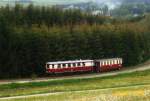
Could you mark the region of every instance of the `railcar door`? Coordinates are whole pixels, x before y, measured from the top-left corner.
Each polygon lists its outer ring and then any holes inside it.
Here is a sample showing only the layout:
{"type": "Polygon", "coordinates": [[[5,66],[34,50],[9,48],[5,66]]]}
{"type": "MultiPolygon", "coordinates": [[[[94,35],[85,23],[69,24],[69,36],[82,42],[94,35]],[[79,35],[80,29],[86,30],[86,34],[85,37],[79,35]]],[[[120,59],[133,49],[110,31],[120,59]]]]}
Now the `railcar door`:
{"type": "Polygon", "coordinates": [[[100,62],[95,62],[95,70],[96,72],[100,72],[100,62]]]}

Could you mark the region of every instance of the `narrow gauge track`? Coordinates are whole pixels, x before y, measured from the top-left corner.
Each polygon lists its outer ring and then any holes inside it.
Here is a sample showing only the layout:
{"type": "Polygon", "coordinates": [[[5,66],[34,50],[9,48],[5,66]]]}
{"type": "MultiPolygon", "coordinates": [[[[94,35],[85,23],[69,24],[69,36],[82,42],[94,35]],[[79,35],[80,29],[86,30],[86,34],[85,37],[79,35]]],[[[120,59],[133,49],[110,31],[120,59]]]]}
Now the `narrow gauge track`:
{"type": "Polygon", "coordinates": [[[57,80],[72,79],[77,79],[92,78],[99,77],[112,76],[120,74],[129,73],[130,73],[134,72],[139,71],[149,70],[150,68],[150,60],[144,63],[145,64],[141,64],[139,65],[134,67],[122,68],[121,70],[108,72],[100,73],[95,73],[85,74],[87,73],[83,74],[73,75],[61,76],[51,77],[53,76],[48,77],[44,77],[33,79],[29,78],[25,79],[21,79],[7,80],[0,80],[0,85],[4,84],[17,83],[22,83],[37,82],[42,82],[57,80]]]}

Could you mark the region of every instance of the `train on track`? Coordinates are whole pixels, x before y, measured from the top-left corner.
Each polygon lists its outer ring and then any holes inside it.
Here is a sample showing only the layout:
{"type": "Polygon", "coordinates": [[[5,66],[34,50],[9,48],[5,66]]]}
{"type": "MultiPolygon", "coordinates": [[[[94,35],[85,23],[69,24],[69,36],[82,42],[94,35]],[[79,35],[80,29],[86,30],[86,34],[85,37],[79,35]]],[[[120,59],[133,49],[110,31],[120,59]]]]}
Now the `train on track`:
{"type": "Polygon", "coordinates": [[[81,60],[69,61],[65,61],[51,62],[47,62],[46,65],[46,72],[51,74],[56,73],[60,73],[75,72],[103,72],[115,70],[118,70],[122,68],[123,59],[121,58],[112,58],[110,59],[91,60],[81,60]]]}

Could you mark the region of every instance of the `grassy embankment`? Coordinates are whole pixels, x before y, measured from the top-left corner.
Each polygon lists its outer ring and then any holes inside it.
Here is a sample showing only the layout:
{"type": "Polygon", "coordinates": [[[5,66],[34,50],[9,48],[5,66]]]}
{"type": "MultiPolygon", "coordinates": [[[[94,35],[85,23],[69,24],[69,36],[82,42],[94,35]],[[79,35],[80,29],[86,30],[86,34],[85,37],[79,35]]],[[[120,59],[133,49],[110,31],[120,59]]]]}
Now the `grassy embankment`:
{"type": "MultiPolygon", "coordinates": [[[[46,82],[36,82],[32,83],[16,84],[17,83],[10,84],[0,85],[0,97],[17,96],[24,95],[39,94],[44,93],[61,92],[76,91],[93,90],[107,89],[111,88],[126,87],[130,87],[140,85],[150,85],[150,70],[146,70],[148,71],[137,72],[131,73],[121,74],[114,76],[101,77],[85,79],[78,79],[60,80],[54,80],[46,82]]],[[[150,86],[147,88],[150,89],[150,86]]]]}

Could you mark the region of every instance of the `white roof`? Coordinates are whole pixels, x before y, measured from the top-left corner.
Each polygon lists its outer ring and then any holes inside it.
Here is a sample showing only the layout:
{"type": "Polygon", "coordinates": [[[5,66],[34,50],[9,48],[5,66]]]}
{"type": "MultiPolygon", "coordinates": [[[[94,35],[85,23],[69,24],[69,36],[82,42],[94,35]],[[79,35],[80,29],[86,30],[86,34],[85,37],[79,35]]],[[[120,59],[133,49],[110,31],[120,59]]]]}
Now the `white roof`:
{"type": "Polygon", "coordinates": [[[111,58],[107,59],[100,59],[95,61],[102,61],[115,60],[122,60],[122,58],[111,58]]]}
{"type": "Polygon", "coordinates": [[[47,64],[61,64],[72,63],[85,62],[93,62],[93,60],[73,60],[75,61],[69,60],[71,61],[63,61],[51,62],[47,62],[47,64]]]}

